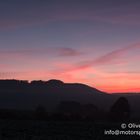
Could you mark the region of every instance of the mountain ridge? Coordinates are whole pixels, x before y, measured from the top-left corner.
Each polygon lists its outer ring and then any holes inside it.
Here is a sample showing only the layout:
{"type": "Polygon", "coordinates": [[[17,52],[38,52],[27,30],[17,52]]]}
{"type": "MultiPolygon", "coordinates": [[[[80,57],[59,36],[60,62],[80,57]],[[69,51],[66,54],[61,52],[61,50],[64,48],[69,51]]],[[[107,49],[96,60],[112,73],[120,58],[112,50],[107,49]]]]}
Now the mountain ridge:
{"type": "Polygon", "coordinates": [[[53,79],[54,80],[44,81],[39,80],[37,81],[32,81],[29,83],[28,81],[16,80],[0,80],[0,107],[15,108],[35,108],[38,104],[42,104],[47,107],[49,108],[47,109],[53,108],[62,101],[76,101],[82,103],[92,103],[100,105],[101,104],[108,98],[108,94],[99,90],[95,88],[90,87],[90,86],[79,83],[65,83],[59,80],[53,79]]]}

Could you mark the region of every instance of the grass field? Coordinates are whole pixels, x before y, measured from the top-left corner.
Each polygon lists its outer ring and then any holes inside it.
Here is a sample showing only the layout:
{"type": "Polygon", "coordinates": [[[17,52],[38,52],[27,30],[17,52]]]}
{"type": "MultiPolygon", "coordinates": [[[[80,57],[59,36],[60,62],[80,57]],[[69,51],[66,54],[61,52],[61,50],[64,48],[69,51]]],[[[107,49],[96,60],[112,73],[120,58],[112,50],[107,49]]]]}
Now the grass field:
{"type": "Polygon", "coordinates": [[[108,136],[104,135],[104,131],[107,130],[117,130],[115,129],[121,130],[120,124],[119,123],[99,122],[91,122],[85,121],[87,122],[73,121],[74,122],[66,121],[49,121],[51,122],[46,121],[42,121],[22,120],[0,120],[0,140],[117,140],[115,139],[122,140],[126,139],[129,140],[138,140],[140,137],[140,136],[129,136],[131,135],[125,136],[114,136],[110,135],[108,136]]]}

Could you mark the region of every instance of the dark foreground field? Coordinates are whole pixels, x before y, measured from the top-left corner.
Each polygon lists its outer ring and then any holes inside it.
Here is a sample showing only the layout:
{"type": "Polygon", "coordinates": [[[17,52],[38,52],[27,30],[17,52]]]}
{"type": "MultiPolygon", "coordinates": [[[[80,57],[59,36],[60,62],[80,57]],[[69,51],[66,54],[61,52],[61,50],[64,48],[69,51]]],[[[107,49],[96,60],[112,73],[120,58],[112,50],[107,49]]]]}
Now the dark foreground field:
{"type": "Polygon", "coordinates": [[[104,134],[105,129],[106,130],[115,130],[117,129],[122,131],[120,123],[99,122],[77,121],[45,121],[25,120],[0,120],[0,140],[117,140],[139,140],[140,136],[129,136],[131,135],[123,136],[111,136],[113,135],[108,136],[104,134]]]}

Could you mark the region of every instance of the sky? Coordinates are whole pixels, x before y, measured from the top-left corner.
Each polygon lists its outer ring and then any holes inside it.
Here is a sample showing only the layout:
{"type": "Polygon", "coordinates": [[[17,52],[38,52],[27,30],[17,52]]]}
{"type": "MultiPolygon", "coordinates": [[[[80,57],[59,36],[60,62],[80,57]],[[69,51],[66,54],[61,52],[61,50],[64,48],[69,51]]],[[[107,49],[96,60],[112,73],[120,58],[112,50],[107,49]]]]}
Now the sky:
{"type": "Polygon", "coordinates": [[[140,56],[140,0],[69,0],[1,0],[0,3],[0,79],[6,79],[35,80],[40,80],[59,79],[65,82],[72,83],[83,83],[88,85],[110,93],[119,92],[140,92],[140,62],[139,64],[140,56]]]}

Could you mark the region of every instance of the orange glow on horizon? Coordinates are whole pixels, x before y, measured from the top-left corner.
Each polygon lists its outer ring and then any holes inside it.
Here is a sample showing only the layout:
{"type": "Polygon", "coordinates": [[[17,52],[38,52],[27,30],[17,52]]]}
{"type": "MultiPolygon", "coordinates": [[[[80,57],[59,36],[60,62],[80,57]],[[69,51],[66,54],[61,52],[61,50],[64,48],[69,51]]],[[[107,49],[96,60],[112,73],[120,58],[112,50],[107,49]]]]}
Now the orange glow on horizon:
{"type": "MultiPolygon", "coordinates": [[[[11,56],[14,62],[19,61],[20,63],[13,65],[9,67],[9,65],[1,65],[1,71],[6,71],[0,73],[0,79],[13,79],[30,80],[28,81],[37,80],[42,80],[46,81],[52,79],[58,79],[63,81],[66,83],[82,83],[98,89],[102,91],[110,93],[119,92],[140,92],[140,86],[139,82],[140,76],[138,61],[139,59],[139,55],[134,57],[130,57],[132,49],[140,49],[140,44],[138,45],[133,45],[129,47],[123,47],[125,48],[115,50],[110,52],[105,55],[101,55],[100,57],[94,58],[91,57],[90,59],[86,61],[86,59],[81,61],[82,57],[78,54],[77,60],[75,60],[60,58],[57,61],[56,59],[49,61],[46,60],[44,65],[44,62],[40,56],[40,60],[35,56],[30,58],[29,60],[30,56],[29,54],[19,56],[19,54],[12,57],[13,55],[11,56]],[[22,64],[26,64],[27,65],[22,65],[22,64]],[[125,59],[125,55],[127,56],[125,59]],[[37,59],[32,59],[35,58],[37,59]]],[[[1,57],[5,57],[4,53],[1,57]]],[[[10,58],[7,59],[10,61],[10,58]]],[[[16,53],[18,52],[13,52],[16,53]]],[[[44,55],[43,58],[45,57],[44,55]]]]}
{"type": "Polygon", "coordinates": [[[65,69],[58,71],[50,72],[49,70],[43,71],[35,71],[16,73],[7,73],[7,76],[6,74],[1,77],[1,79],[5,79],[6,75],[8,79],[13,79],[30,80],[28,81],[37,80],[42,80],[46,81],[52,79],[57,79],[61,80],[66,83],[82,83],[98,89],[102,91],[110,93],[121,92],[140,92],[140,85],[138,84],[139,82],[140,76],[139,74],[119,73],[108,73],[100,70],[100,69],[89,67],[80,67],[76,68],[68,65],[67,67],[64,67],[65,69]]]}

